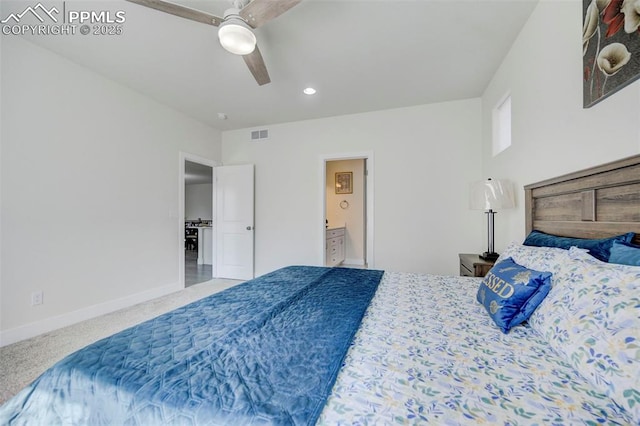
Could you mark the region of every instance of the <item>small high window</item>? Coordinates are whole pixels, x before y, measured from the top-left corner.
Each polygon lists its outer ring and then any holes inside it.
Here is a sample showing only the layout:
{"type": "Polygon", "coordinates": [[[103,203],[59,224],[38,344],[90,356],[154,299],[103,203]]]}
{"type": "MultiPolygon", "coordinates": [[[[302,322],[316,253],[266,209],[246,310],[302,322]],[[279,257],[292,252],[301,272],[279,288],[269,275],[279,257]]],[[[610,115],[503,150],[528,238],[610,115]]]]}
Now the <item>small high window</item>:
{"type": "Polygon", "coordinates": [[[494,156],[506,149],[511,145],[511,125],[512,121],[511,110],[511,98],[510,93],[504,96],[493,110],[493,154],[494,156]]]}

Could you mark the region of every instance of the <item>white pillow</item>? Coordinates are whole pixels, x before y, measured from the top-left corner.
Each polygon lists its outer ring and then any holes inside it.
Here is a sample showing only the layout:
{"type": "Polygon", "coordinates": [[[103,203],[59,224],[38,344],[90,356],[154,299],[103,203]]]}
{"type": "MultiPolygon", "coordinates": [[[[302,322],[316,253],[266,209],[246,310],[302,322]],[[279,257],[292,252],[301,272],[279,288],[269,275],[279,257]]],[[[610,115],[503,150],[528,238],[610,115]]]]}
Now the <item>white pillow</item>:
{"type": "Polygon", "coordinates": [[[525,246],[512,241],[507,247],[500,256],[496,262],[496,264],[509,257],[513,258],[515,262],[527,268],[540,271],[544,271],[553,273],[558,270],[559,266],[568,261],[568,250],[559,248],[542,247],[532,246],[525,246]]]}

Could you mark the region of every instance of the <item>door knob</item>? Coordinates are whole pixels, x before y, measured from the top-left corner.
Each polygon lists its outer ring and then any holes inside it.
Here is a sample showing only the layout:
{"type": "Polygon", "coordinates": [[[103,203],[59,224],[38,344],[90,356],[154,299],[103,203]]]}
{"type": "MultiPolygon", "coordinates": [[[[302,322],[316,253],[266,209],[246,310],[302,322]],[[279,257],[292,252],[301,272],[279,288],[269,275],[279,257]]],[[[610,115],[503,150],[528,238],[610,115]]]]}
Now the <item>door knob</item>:
{"type": "Polygon", "coordinates": [[[249,231],[253,229],[252,228],[251,226],[247,226],[246,229],[247,230],[249,231]]]}

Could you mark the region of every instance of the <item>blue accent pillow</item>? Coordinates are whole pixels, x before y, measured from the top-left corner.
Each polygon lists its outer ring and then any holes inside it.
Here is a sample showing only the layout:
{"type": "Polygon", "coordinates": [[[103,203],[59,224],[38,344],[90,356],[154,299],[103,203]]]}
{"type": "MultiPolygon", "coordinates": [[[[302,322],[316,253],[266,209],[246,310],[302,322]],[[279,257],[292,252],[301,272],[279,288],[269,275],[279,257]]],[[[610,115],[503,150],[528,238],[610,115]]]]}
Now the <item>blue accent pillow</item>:
{"type": "Polygon", "coordinates": [[[614,241],[619,241],[629,243],[636,235],[632,232],[614,237],[599,239],[586,239],[565,237],[561,237],[544,233],[539,231],[532,231],[526,238],[522,245],[544,247],[554,247],[568,249],[573,246],[589,250],[589,254],[598,259],[605,262],[609,262],[610,250],[614,241]]]}
{"type": "Polygon", "coordinates": [[[630,243],[615,241],[612,246],[611,251],[610,249],[611,254],[609,259],[609,263],[613,263],[634,266],[640,266],[640,247],[630,243]]]}
{"type": "Polygon", "coordinates": [[[538,271],[526,268],[517,263],[510,257],[494,265],[484,278],[478,290],[477,299],[485,308],[495,323],[504,333],[508,333],[511,328],[527,320],[537,307],[547,295],[551,287],[551,273],[538,271]]]}

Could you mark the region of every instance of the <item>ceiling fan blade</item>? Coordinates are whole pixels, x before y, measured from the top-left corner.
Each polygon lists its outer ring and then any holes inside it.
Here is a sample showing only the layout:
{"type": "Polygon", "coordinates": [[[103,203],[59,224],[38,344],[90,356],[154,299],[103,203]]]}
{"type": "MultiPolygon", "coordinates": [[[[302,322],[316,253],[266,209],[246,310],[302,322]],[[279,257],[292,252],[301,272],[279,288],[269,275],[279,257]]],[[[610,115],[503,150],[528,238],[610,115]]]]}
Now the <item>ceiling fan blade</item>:
{"type": "Polygon", "coordinates": [[[253,52],[247,55],[243,55],[244,60],[255,79],[260,86],[271,82],[266,66],[257,45],[256,46],[253,52]]]}
{"type": "Polygon", "coordinates": [[[248,5],[241,9],[240,14],[241,17],[246,20],[251,27],[256,28],[275,18],[301,2],[301,0],[252,0],[248,5]]]}
{"type": "Polygon", "coordinates": [[[214,15],[165,1],[161,0],[127,0],[127,1],[158,10],[167,13],[187,19],[215,26],[219,26],[223,19],[214,15]]]}

